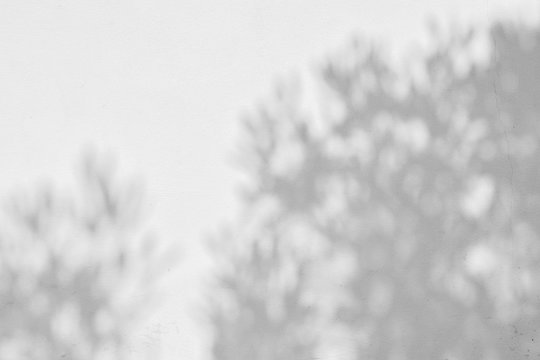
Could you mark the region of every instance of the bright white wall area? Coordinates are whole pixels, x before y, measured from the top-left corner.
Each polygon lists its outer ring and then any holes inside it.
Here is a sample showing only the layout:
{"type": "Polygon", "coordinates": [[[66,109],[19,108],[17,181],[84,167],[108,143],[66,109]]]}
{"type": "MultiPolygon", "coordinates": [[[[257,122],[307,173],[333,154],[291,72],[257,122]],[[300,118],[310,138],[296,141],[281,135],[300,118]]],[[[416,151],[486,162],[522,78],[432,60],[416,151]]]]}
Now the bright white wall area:
{"type": "MultiPolygon", "coordinates": [[[[351,34],[361,31],[399,46],[412,42],[423,42],[424,20],[430,15],[444,21],[484,21],[498,14],[519,14],[537,19],[540,9],[538,1],[476,0],[339,0],[335,1],[311,0],[120,0],[116,1],[94,0],[7,0],[0,4],[0,197],[25,187],[31,189],[43,179],[61,182],[69,181],[73,167],[86,145],[110,152],[127,172],[142,175],[146,181],[153,223],[164,238],[180,241],[186,246],[186,267],[192,271],[182,273],[182,287],[170,289],[173,294],[193,293],[204,256],[198,245],[199,234],[235,212],[235,198],[232,192],[236,176],[229,163],[236,136],[238,115],[269,93],[275,78],[308,69],[329,53],[346,43],[351,34]]],[[[182,323],[182,331],[165,331],[163,358],[200,359],[204,332],[195,329],[178,307],[171,305],[164,316],[182,323]]]]}

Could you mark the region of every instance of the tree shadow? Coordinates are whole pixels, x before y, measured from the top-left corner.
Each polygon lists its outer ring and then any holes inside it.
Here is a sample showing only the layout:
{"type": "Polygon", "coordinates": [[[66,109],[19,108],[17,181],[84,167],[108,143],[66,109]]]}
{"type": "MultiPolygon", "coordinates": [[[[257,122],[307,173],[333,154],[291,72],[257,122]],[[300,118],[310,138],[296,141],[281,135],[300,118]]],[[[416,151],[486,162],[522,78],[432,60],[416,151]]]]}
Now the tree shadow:
{"type": "Polygon", "coordinates": [[[246,213],[234,233],[222,236],[217,256],[227,264],[217,282],[227,291],[218,298],[228,306],[214,306],[215,359],[307,359],[312,357],[350,359],[519,359],[540,357],[537,332],[540,328],[539,281],[540,230],[537,218],[540,211],[539,162],[540,30],[508,23],[496,23],[486,32],[474,29],[453,34],[450,38],[435,38],[436,50],[418,60],[418,79],[396,70],[376,47],[357,43],[322,66],[317,74],[324,100],[317,104],[322,109],[315,115],[303,112],[299,94],[281,93],[245,121],[245,167],[251,181],[245,193],[246,213]],[[483,62],[473,56],[482,45],[487,51],[483,62]],[[272,317],[277,302],[279,316],[272,317]]]}
{"type": "Polygon", "coordinates": [[[128,355],[125,344],[130,328],[149,303],[154,289],[152,285],[159,274],[161,261],[156,250],[156,239],[147,231],[141,228],[141,189],[136,182],[120,180],[116,176],[114,164],[108,159],[90,155],[83,159],[80,174],[80,186],[75,196],[66,189],[53,190],[47,187],[33,194],[14,195],[8,203],[0,237],[0,297],[0,358],[33,359],[123,359],[128,355]]]}

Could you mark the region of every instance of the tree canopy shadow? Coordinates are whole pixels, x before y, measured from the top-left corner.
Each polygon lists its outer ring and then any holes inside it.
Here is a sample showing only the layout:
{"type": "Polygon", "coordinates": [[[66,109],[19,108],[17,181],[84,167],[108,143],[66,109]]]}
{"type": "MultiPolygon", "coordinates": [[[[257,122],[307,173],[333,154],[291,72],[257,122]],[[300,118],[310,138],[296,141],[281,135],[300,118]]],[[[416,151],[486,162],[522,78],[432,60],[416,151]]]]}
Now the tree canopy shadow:
{"type": "Polygon", "coordinates": [[[215,335],[214,358],[223,360],[336,358],[343,359],[471,359],[519,359],[540,357],[540,303],[540,221],[540,172],[540,29],[499,22],[484,31],[473,29],[452,34],[451,38],[435,38],[436,50],[419,59],[412,75],[398,71],[377,47],[357,42],[321,66],[315,77],[320,85],[320,99],[306,112],[302,92],[293,87],[277,92],[276,97],[244,120],[243,165],[250,182],[245,191],[245,216],[227,233],[215,235],[216,258],[224,262],[216,283],[222,292],[211,312],[215,335]],[[484,48],[484,58],[475,55],[484,48]]]}

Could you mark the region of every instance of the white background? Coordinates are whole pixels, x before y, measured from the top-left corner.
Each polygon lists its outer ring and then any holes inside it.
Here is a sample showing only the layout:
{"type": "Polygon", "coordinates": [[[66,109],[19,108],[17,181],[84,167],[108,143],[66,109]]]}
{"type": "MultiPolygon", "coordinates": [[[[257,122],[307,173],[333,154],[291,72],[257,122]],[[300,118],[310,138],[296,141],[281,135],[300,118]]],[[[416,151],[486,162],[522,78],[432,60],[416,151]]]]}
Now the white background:
{"type": "Polygon", "coordinates": [[[146,184],[150,223],[165,240],[183,243],[185,251],[179,277],[170,286],[171,301],[149,323],[134,331],[135,353],[160,351],[164,359],[202,359],[206,355],[208,338],[185,305],[196,300],[196,287],[207,262],[201,244],[201,235],[211,230],[223,220],[232,218],[236,208],[234,186],[238,177],[230,163],[238,131],[237,118],[270,93],[275,80],[311,69],[329,54],[345,45],[352,34],[363,33],[402,48],[411,43],[422,44],[425,38],[425,21],[429,15],[444,23],[481,23],[500,15],[538,19],[540,7],[537,1],[497,0],[286,0],[90,0],[0,0],[0,197],[18,191],[31,190],[46,180],[61,184],[70,182],[80,155],[88,146],[114,155],[124,172],[142,177],[146,184]]]}

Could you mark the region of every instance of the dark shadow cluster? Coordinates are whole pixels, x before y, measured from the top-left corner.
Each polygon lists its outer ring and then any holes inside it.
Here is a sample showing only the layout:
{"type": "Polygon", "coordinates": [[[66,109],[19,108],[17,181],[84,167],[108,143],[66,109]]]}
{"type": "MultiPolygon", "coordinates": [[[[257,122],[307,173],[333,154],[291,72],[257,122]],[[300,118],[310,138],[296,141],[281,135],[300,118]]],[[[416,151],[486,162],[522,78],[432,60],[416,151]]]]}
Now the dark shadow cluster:
{"type": "Polygon", "coordinates": [[[540,357],[540,286],[540,186],[540,101],[540,33],[539,29],[497,22],[486,31],[474,30],[455,33],[450,38],[434,37],[435,49],[404,73],[394,67],[377,47],[356,43],[321,67],[315,78],[321,85],[315,108],[306,109],[300,90],[279,91],[274,102],[262,107],[245,121],[244,164],[250,180],[245,192],[245,215],[239,224],[212,242],[223,262],[218,278],[219,302],[212,309],[215,360],[271,359],[378,359],[382,360],[485,359],[523,359],[540,357]]]}

